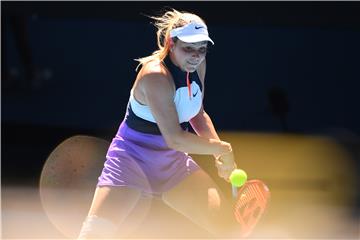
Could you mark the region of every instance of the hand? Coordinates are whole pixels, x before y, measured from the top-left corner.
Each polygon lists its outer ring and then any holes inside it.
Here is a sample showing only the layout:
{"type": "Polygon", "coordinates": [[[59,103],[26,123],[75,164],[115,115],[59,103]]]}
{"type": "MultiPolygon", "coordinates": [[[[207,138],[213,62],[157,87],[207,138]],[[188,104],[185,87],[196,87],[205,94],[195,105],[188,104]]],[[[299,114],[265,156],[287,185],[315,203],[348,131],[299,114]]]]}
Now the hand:
{"type": "Polygon", "coordinates": [[[230,181],[229,178],[233,170],[237,168],[236,164],[234,160],[234,155],[232,151],[229,152],[224,154],[216,158],[215,164],[218,170],[218,175],[226,181],[228,182],[230,181]]]}

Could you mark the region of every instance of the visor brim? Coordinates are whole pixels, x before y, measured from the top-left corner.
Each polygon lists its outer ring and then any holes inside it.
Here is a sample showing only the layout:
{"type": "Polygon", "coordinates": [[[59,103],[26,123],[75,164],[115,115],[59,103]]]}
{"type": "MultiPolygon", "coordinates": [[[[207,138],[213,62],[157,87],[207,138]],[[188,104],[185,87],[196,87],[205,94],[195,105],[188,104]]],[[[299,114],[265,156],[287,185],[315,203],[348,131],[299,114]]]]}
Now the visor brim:
{"type": "Polygon", "coordinates": [[[213,46],[214,44],[214,43],[212,39],[209,39],[211,38],[207,36],[202,34],[197,34],[199,35],[183,36],[176,36],[182,41],[188,43],[193,43],[205,41],[208,41],[212,43],[213,46]]]}

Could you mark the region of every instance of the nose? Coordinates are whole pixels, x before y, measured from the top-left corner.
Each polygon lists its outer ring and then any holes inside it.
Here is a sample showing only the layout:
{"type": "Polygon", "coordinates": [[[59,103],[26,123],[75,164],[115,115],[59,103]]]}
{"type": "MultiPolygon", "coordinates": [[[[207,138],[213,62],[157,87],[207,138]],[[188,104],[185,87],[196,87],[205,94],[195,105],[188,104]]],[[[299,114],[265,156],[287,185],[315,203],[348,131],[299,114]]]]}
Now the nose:
{"type": "Polygon", "coordinates": [[[194,51],[191,56],[191,60],[192,62],[196,62],[200,61],[201,57],[201,55],[198,51],[194,51]]]}
{"type": "Polygon", "coordinates": [[[196,58],[200,58],[200,52],[195,50],[194,52],[193,50],[192,57],[196,58]]]}

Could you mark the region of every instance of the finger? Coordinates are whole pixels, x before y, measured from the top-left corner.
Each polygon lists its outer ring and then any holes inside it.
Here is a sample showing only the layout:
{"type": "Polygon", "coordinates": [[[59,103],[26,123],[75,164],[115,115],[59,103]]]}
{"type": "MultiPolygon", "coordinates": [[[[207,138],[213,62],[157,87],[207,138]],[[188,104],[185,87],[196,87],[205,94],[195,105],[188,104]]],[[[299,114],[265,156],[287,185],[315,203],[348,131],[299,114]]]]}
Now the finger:
{"type": "Polygon", "coordinates": [[[225,179],[226,177],[226,173],[220,168],[219,167],[218,172],[219,177],[220,177],[225,179]]]}
{"type": "Polygon", "coordinates": [[[229,167],[221,165],[219,167],[218,165],[218,170],[219,170],[221,171],[223,175],[227,175],[231,176],[230,175],[234,169],[231,167],[229,167]]]}
{"type": "Polygon", "coordinates": [[[221,179],[223,177],[222,172],[219,168],[218,170],[218,175],[221,179]]]}
{"type": "Polygon", "coordinates": [[[218,159],[218,160],[215,161],[216,165],[222,165],[224,163],[222,161],[218,159]]]}
{"type": "Polygon", "coordinates": [[[230,182],[228,174],[225,172],[222,173],[222,177],[226,182],[230,182]]]}

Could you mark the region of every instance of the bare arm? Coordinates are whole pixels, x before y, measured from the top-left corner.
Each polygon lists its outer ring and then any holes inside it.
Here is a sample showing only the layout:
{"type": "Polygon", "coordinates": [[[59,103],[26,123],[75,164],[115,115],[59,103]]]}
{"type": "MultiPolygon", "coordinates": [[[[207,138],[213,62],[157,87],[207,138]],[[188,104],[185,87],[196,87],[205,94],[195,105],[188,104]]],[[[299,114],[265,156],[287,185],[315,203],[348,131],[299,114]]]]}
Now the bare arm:
{"type": "MultiPolygon", "coordinates": [[[[220,139],[216,131],[212,121],[209,115],[207,114],[202,106],[200,111],[195,117],[190,120],[190,123],[197,134],[200,136],[207,138],[220,140],[220,139]]],[[[234,168],[236,168],[236,164],[234,160],[234,155],[232,151],[222,154],[213,154],[216,160],[215,162],[218,169],[218,175],[223,178],[227,181],[230,175],[234,168]]],[[[206,63],[205,60],[200,67],[198,73],[203,86],[203,97],[204,99],[205,87],[205,81],[206,63]]]]}
{"type": "MultiPolygon", "coordinates": [[[[209,115],[207,114],[202,106],[199,112],[195,117],[190,120],[190,124],[197,134],[198,135],[207,138],[220,140],[220,139],[216,131],[212,121],[209,115]]],[[[200,79],[203,87],[202,96],[204,99],[205,89],[205,84],[206,64],[206,60],[204,60],[200,66],[197,72],[200,79]]],[[[214,155],[214,157],[218,157],[218,155],[214,155]]]]}
{"type": "Polygon", "coordinates": [[[215,138],[210,138],[203,136],[199,136],[185,131],[181,129],[175,105],[173,101],[173,88],[169,80],[169,76],[160,71],[154,71],[144,75],[140,81],[141,85],[141,89],[146,103],[150,108],[152,113],[165,140],[170,148],[180,151],[197,154],[215,154],[220,155],[231,151],[231,145],[215,138]]]}
{"type": "MultiPolygon", "coordinates": [[[[193,118],[189,121],[192,127],[197,134],[198,135],[206,138],[220,140],[220,139],[216,131],[212,121],[210,117],[205,111],[202,107],[198,114],[193,118]]],[[[215,154],[214,157],[215,157],[219,156],[215,154]]]]}

